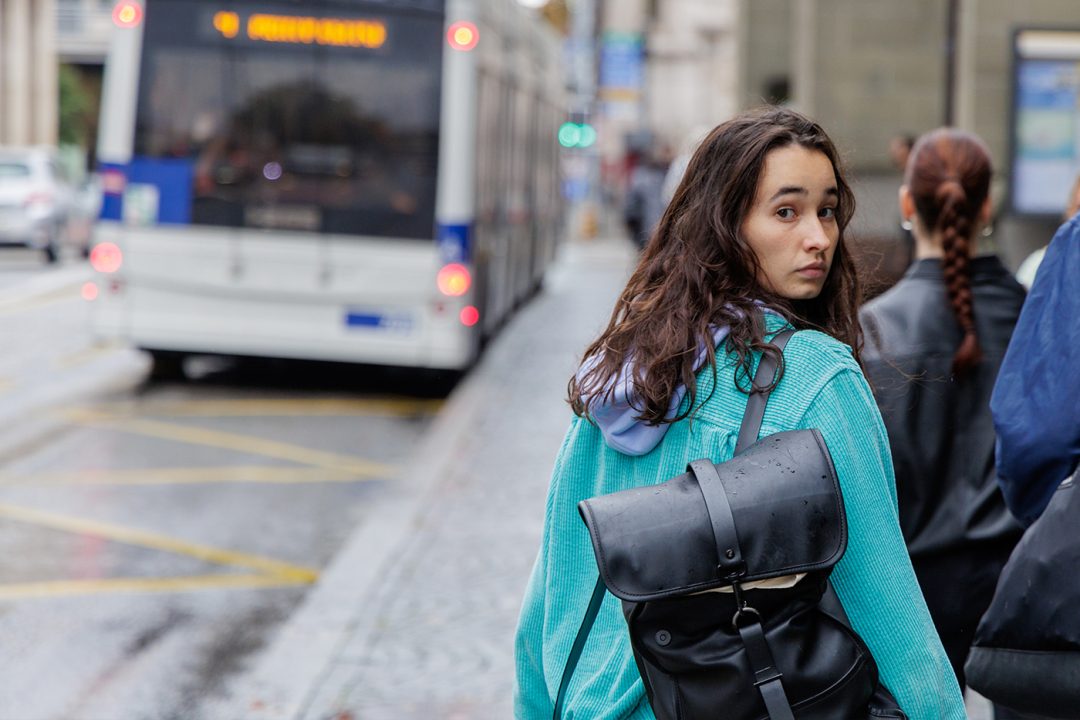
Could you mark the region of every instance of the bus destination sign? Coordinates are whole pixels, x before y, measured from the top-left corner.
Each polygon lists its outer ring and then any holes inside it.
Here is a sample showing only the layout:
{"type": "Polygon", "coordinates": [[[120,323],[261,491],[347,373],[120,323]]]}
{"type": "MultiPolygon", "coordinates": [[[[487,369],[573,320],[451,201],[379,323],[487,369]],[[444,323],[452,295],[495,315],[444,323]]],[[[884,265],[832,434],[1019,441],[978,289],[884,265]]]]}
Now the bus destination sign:
{"type": "Polygon", "coordinates": [[[213,29],[222,37],[229,40],[244,38],[256,42],[298,44],[377,49],[386,44],[387,32],[385,23],[378,20],[284,15],[276,14],[254,13],[243,19],[240,13],[229,11],[214,12],[212,19],[213,29]]]}

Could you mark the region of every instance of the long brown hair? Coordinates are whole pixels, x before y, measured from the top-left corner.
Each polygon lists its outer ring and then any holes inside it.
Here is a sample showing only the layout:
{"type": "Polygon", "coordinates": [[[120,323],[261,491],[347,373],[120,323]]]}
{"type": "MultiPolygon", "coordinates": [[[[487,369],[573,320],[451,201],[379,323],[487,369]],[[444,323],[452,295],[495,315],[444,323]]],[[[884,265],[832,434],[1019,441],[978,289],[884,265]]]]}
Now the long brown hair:
{"type": "Polygon", "coordinates": [[[951,128],[940,128],[924,135],[916,144],[906,170],[905,182],[912,196],[920,222],[931,233],[940,232],[943,248],[943,271],[948,300],[963,333],[962,341],[954,355],[952,369],[954,375],[961,377],[981,360],[982,354],[975,325],[969,261],[979,214],[988,196],[992,172],[989,152],[983,142],[973,134],[951,128]]]}
{"type": "Polygon", "coordinates": [[[693,412],[696,398],[695,363],[699,348],[706,348],[706,364],[717,372],[711,328],[728,326],[727,350],[736,353],[735,384],[746,392],[753,349],[777,355],[776,347],[765,343],[758,303],[780,312],[797,327],[821,329],[851,346],[858,361],[863,336],[857,318],[859,295],[854,266],[844,245],[844,232],[854,212],[854,196],[844,178],[837,148],[817,123],[789,109],[770,108],[743,113],[715,128],[698,146],[672,199],[643,252],[638,265],[618,299],[606,329],[585,351],[583,366],[568,384],[568,399],[575,414],[588,418],[592,405],[612,399],[620,370],[627,363],[634,369],[630,380],[638,419],[653,425],[682,419],[693,412]],[[759,260],[741,233],[741,226],[753,203],[768,151],[794,145],[822,152],[833,165],[838,193],[837,221],[840,235],[831,268],[819,297],[794,302],[776,295],[761,284],[759,260]],[[676,417],[667,417],[672,396],[681,385],[687,389],[689,403],[676,417]]]}

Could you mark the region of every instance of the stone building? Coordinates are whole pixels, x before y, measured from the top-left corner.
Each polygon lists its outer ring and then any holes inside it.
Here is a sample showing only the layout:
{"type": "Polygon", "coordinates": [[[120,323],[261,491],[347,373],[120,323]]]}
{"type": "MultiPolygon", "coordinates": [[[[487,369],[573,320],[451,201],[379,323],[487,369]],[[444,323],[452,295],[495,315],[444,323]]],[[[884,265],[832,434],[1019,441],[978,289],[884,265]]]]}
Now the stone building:
{"type": "Polygon", "coordinates": [[[55,0],[0,0],[0,144],[22,145],[29,144],[52,144],[56,143],[58,107],[55,0]]]}

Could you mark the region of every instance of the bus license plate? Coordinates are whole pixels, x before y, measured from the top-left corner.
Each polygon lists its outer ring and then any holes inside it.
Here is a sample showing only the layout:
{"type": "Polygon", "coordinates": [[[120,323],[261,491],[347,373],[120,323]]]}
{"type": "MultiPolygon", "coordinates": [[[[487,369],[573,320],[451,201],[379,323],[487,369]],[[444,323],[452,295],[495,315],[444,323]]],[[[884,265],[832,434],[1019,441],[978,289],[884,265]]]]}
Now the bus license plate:
{"type": "Polygon", "coordinates": [[[361,330],[366,329],[370,330],[409,333],[412,329],[413,321],[410,314],[401,312],[393,313],[382,313],[351,309],[345,309],[345,325],[351,329],[361,330]]]}

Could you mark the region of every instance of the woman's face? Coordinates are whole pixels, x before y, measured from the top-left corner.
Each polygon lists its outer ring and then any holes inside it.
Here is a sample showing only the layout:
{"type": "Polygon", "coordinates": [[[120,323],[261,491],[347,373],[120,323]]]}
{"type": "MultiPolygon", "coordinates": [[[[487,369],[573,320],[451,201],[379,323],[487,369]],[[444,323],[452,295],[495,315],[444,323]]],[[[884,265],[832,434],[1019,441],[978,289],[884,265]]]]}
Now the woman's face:
{"type": "Polygon", "coordinates": [[[817,297],[821,292],[829,272],[839,238],[839,229],[836,213],[839,198],[833,165],[823,152],[795,145],[772,149],[767,155],[753,202],[741,226],[742,236],[756,254],[760,265],[759,282],[778,296],[793,300],[805,300],[817,297]]]}

